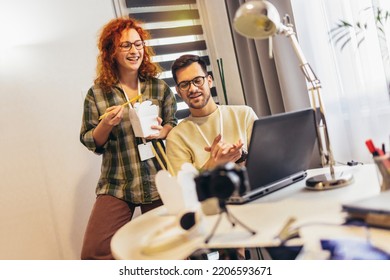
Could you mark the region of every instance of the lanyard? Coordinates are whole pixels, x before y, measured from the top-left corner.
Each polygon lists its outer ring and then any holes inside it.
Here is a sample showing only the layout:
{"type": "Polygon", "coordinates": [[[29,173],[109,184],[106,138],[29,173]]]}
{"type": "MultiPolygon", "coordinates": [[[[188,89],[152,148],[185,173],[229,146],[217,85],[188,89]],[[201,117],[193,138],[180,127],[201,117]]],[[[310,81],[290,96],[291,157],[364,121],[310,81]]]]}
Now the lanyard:
{"type": "MultiPolygon", "coordinates": [[[[138,94],[136,95],[140,96],[141,94],[140,83],[141,85],[139,78],[138,79],[138,86],[137,84],[138,88],[138,94]]],[[[129,101],[127,94],[121,83],[120,84],[120,85],[125,95],[126,101],[129,102],[129,101]]],[[[129,103],[129,106],[132,107],[132,105],[133,104],[129,103]]]]}
{"type": "MultiPolygon", "coordinates": [[[[129,100],[126,92],[125,91],[125,90],[121,84],[120,84],[123,91],[125,95],[126,101],[129,102],[129,105],[132,109],[133,107],[133,106],[129,100]]],[[[136,95],[140,96],[141,95],[140,84],[141,84],[139,78],[138,79],[138,94],[136,95]]],[[[145,146],[146,142],[145,138],[142,138],[142,141],[145,146]]]]}
{"type": "MultiPolygon", "coordinates": [[[[220,127],[221,141],[223,138],[223,119],[221,109],[218,107],[220,119],[220,127]]],[[[197,123],[194,123],[199,132],[205,141],[208,146],[211,147],[211,146],[210,142],[209,142],[197,123]]]]}

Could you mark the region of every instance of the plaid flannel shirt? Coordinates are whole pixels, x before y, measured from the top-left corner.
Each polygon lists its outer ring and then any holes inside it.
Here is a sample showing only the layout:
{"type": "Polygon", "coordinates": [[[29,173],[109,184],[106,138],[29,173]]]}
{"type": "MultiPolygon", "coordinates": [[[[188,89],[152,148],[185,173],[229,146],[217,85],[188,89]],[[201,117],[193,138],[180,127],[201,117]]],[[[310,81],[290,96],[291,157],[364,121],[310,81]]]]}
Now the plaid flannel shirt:
{"type": "MultiPolygon", "coordinates": [[[[138,144],[142,143],[142,139],[135,137],[133,131],[130,120],[127,107],[126,106],[121,123],[114,127],[111,132],[108,140],[103,147],[96,147],[92,134],[99,122],[98,117],[106,112],[104,111],[109,107],[122,104],[127,101],[124,93],[118,83],[109,93],[103,93],[99,87],[94,86],[90,88],[85,98],[82,124],[80,132],[80,141],[90,150],[97,154],[102,154],[102,159],[101,174],[96,189],[96,194],[108,194],[132,203],[139,204],[149,203],[159,198],[155,183],[155,176],[158,170],[158,165],[155,157],[145,161],[140,160],[138,149],[138,144]]],[[[173,93],[167,84],[161,79],[154,78],[147,80],[141,80],[141,92],[143,100],[150,100],[154,104],[159,105],[159,115],[163,120],[162,125],[169,124],[173,127],[177,125],[177,119],[175,115],[177,108],[176,100],[173,93]]]]}

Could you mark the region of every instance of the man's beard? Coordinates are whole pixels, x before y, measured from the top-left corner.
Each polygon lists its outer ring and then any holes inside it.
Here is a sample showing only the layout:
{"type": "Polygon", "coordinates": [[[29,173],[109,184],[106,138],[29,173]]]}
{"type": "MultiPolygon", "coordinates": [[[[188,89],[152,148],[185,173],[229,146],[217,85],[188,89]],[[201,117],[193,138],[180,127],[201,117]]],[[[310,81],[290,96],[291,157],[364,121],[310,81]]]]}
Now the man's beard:
{"type": "MultiPolygon", "coordinates": [[[[204,100],[204,101],[199,104],[200,103],[195,103],[189,102],[188,106],[191,108],[196,109],[201,109],[205,107],[208,103],[211,97],[211,94],[209,94],[204,100]]],[[[203,94],[202,96],[204,96],[203,94]]]]}

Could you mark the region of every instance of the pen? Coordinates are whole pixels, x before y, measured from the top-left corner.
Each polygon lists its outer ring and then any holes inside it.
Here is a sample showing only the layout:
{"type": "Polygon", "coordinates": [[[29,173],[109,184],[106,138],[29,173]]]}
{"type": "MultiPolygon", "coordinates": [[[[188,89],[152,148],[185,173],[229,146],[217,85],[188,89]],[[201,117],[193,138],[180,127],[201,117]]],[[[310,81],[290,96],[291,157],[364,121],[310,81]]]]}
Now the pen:
{"type": "Polygon", "coordinates": [[[371,153],[372,154],[377,165],[381,173],[384,172],[383,174],[388,173],[390,173],[390,163],[389,159],[383,158],[381,157],[385,155],[385,148],[383,143],[382,145],[382,149],[376,148],[372,140],[371,139],[367,139],[365,143],[368,149],[371,153]]]}
{"type": "Polygon", "coordinates": [[[368,149],[372,155],[373,156],[379,156],[378,148],[377,150],[375,146],[372,141],[373,140],[369,139],[365,141],[365,143],[368,149]]]}

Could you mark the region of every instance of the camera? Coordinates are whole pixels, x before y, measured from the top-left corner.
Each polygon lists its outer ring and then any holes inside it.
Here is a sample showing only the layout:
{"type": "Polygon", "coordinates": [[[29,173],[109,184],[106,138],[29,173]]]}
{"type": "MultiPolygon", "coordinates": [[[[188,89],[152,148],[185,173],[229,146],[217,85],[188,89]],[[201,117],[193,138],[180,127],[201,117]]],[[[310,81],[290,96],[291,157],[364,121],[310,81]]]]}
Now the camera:
{"type": "Polygon", "coordinates": [[[210,234],[206,238],[204,242],[207,244],[213,236],[221,219],[221,215],[225,213],[232,226],[239,224],[247,230],[253,235],[257,233],[241,222],[229,212],[226,206],[226,200],[230,198],[231,196],[242,195],[248,192],[249,188],[249,181],[246,168],[238,165],[232,162],[230,162],[223,165],[220,165],[213,169],[204,172],[194,178],[198,200],[201,202],[202,211],[204,215],[211,215],[220,214],[219,218],[210,234]]]}
{"type": "Polygon", "coordinates": [[[215,197],[221,201],[225,201],[232,196],[245,194],[249,189],[249,182],[246,170],[246,168],[237,165],[232,162],[230,162],[223,165],[218,166],[212,170],[208,170],[203,172],[195,178],[196,190],[199,202],[201,202],[207,199],[215,197]]]}

